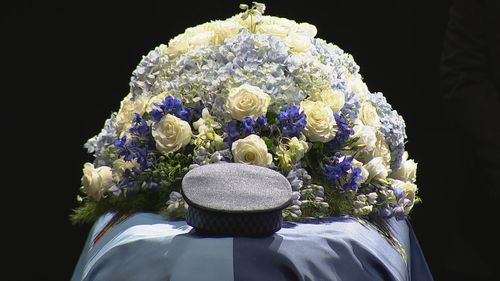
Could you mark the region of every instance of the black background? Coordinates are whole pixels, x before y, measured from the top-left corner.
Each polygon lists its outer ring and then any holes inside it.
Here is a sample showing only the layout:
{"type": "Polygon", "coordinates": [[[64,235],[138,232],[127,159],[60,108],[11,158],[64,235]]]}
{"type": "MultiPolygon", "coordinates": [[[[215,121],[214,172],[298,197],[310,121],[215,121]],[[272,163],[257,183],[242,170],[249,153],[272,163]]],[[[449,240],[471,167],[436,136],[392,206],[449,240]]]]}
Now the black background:
{"type": "MultiPolygon", "coordinates": [[[[110,4],[73,3],[17,2],[13,4],[0,4],[1,58],[1,96],[3,160],[8,168],[4,173],[2,216],[5,222],[1,230],[9,268],[15,276],[11,280],[69,280],[90,226],[72,226],[68,220],[69,211],[75,207],[83,163],[92,159],[82,147],[85,140],[98,133],[111,112],[118,109],[120,100],[127,94],[130,75],[142,56],[159,44],[164,43],[187,28],[213,19],[224,19],[238,12],[239,1],[222,1],[202,2],[165,0],[153,2],[144,1],[110,4]]],[[[406,120],[408,137],[407,150],[419,163],[418,182],[423,203],[415,208],[411,216],[412,223],[436,280],[450,280],[445,265],[446,241],[453,228],[443,228],[441,223],[446,217],[442,201],[446,196],[444,186],[449,175],[443,175],[442,151],[446,148],[446,139],[442,132],[442,107],[439,92],[438,67],[449,2],[412,0],[362,1],[268,1],[266,14],[312,23],[318,27],[318,36],[334,43],[353,55],[371,91],[382,91],[391,103],[406,120]]]]}

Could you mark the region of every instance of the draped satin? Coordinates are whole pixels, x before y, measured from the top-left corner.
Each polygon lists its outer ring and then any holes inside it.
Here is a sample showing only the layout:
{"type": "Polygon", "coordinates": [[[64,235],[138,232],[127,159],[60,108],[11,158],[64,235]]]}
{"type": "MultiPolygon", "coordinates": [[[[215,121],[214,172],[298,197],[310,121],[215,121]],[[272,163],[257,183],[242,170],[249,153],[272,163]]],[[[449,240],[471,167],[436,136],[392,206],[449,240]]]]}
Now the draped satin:
{"type": "Polygon", "coordinates": [[[87,280],[139,280],[143,281],[154,280],[190,281],[205,280],[229,281],[236,280],[270,280],[274,281],[287,280],[415,280],[422,281],[433,280],[410,224],[406,221],[389,220],[387,226],[395,240],[384,237],[374,226],[352,218],[328,218],[306,223],[286,223],[280,231],[271,236],[259,238],[241,237],[206,237],[198,235],[183,221],[169,221],[156,214],[140,213],[131,216],[110,229],[94,244],[94,240],[99,233],[112,218],[112,214],[106,214],[97,221],[91,231],[73,275],[72,281],[87,280]]]}

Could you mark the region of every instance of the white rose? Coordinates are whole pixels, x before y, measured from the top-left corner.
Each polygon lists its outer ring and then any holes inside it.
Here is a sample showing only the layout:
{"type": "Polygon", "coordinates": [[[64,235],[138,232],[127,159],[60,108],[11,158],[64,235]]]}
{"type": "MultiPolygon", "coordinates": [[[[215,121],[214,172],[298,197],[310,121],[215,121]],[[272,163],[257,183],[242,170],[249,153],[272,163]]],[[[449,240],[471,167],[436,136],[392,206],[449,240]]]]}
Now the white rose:
{"type": "Polygon", "coordinates": [[[185,34],[180,34],[175,37],[169,41],[168,46],[165,50],[164,53],[170,56],[176,55],[176,54],[184,52],[189,49],[189,36],[185,34]]]}
{"type": "Polygon", "coordinates": [[[392,178],[397,179],[403,181],[415,182],[416,181],[417,165],[412,158],[408,160],[408,153],[405,151],[403,155],[403,160],[398,170],[394,171],[391,175],[392,178]]]}
{"type": "Polygon", "coordinates": [[[209,23],[204,23],[192,27],[186,28],[185,32],[183,33],[185,34],[189,37],[191,37],[209,30],[209,23]]]}
{"type": "Polygon", "coordinates": [[[367,85],[364,83],[359,75],[355,75],[357,76],[352,76],[348,78],[347,83],[347,90],[355,94],[362,103],[366,100],[366,96],[370,93],[369,92],[367,85]]]}
{"type": "Polygon", "coordinates": [[[214,42],[215,37],[215,33],[212,31],[205,31],[200,33],[199,33],[189,37],[188,41],[189,43],[189,47],[192,48],[203,45],[208,45],[214,42]]]}
{"type": "Polygon", "coordinates": [[[270,25],[279,26],[282,30],[286,30],[286,34],[291,34],[296,32],[298,28],[298,24],[295,21],[284,18],[277,17],[271,16],[266,16],[262,17],[262,21],[263,22],[256,26],[258,27],[260,25],[268,26],[270,25]]]}
{"type": "Polygon", "coordinates": [[[229,93],[226,103],[226,107],[232,118],[239,120],[243,119],[245,117],[249,116],[253,118],[257,118],[262,115],[266,115],[269,104],[270,104],[271,98],[268,94],[264,93],[260,88],[246,84],[244,84],[236,88],[232,88],[229,93]]]}
{"type": "Polygon", "coordinates": [[[391,160],[391,153],[388,145],[383,134],[379,131],[377,131],[376,134],[377,139],[376,142],[374,150],[372,152],[372,156],[373,158],[377,157],[381,157],[386,165],[390,165],[389,164],[391,160]]]}
{"type": "Polygon", "coordinates": [[[285,39],[286,42],[289,48],[291,53],[300,53],[305,52],[311,48],[312,46],[311,39],[312,38],[305,35],[302,35],[297,33],[293,33],[288,35],[285,39]]]}
{"type": "Polygon", "coordinates": [[[309,140],[314,142],[318,141],[324,143],[328,142],[334,138],[337,130],[335,120],[331,108],[326,104],[320,101],[316,102],[308,100],[305,100],[301,102],[300,106],[306,115],[306,126],[304,130],[304,134],[309,140]]]}
{"type": "Polygon", "coordinates": [[[387,178],[389,170],[385,164],[384,165],[384,160],[380,157],[375,157],[366,164],[365,163],[364,167],[369,173],[368,179],[367,180],[368,182],[375,178],[379,178],[383,179],[387,178]]]}
{"type": "Polygon", "coordinates": [[[268,151],[267,147],[264,141],[259,136],[255,135],[250,135],[245,138],[235,141],[232,145],[231,151],[232,151],[234,161],[243,163],[252,164],[260,166],[269,166],[272,162],[272,155],[268,151]]]}
{"type": "Polygon", "coordinates": [[[369,102],[364,101],[366,102],[362,103],[361,109],[359,114],[359,118],[363,123],[363,124],[371,126],[377,129],[381,127],[381,123],[375,107],[369,102]]]}
{"type": "Polygon", "coordinates": [[[113,183],[113,178],[111,168],[106,166],[95,168],[93,164],[89,163],[85,163],[83,170],[83,175],[81,179],[82,187],[83,192],[98,201],[102,198],[105,191],[112,187],[113,183]]]}
{"type": "Polygon", "coordinates": [[[239,23],[231,19],[227,19],[229,20],[209,22],[208,27],[210,31],[214,32],[215,37],[214,38],[214,43],[217,44],[221,44],[224,40],[226,38],[231,37],[237,35],[242,27],[239,23]]]}
{"type": "Polygon", "coordinates": [[[202,45],[207,45],[216,42],[216,33],[210,29],[209,23],[204,24],[193,27],[186,29],[185,33],[178,35],[169,41],[168,47],[164,50],[164,54],[172,56],[185,52],[192,48],[202,45]]]}
{"type": "Polygon", "coordinates": [[[317,32],[317,28],[313,25],[308,23],[300,23],[298,26],[298,30],[296,31],[312,38],[316,36],[317,32]]]}
{"type": "Polygon", "coordinates": [[[314,101],[321,101],[328,105],[332,110],[334,112],[338,112],[341,110],[345,103],[345,96],[343,92],[339,90],[334,90],[330,87],[326,87],[319,91],[315,92],[311,94],[310,99],[314,101]]]}
{"type": "Polygon", "coordinates": [[[121,134],[127,131],[132,125],[133,118],[135,117],[135,113],[142,115],[145,111],[146,107],[149,97],[142,95],[136,96],[135,100],[132,100],[132,94],[130,93],[121,101],[120,108],[116,116],[116,120],[117,128],[120,133],[121,134]]]}
{"type": "Polygon", "coordinates": [[[370,126],[362,125],[360,124],[353,127],[354,133],[353,137],[359,139],[353,144],[358,145],[364,145],[364,146],[363,150],[366,151],[370,152],[374,150],[375,148],[376,143],[377,139],[376,134],[376,129],[370,126]]]}
{"type": "Polygon", "coordinates": [[[289,29],[283,26],[275,24],[270,24],[265,23],[257,25],[257,32],[265,34],[268,34],[276,36],[281,38],[285,38],[288,36],[289,30],[289,29]]]}
{"type": "Polygon", "coordinates": [[[188,122],[184,121],[173,115],[167,114],[160,120],[153,130],[152,134],[155,140],[157,149],[164,153],[174,152],[189,144],[192,134],[191,128],[188,122]]]}
{"type": "Polygon", "coordinates": [[[289,148],[289,151],[293,153],[294,157],[294,161],[298,161],[303,158],[304,154],[308,152],[309,148],[310,148],[308,143],[304,140],[300,140],[296,137],[292,137],[289,142],[288,144],[289,148]]]}

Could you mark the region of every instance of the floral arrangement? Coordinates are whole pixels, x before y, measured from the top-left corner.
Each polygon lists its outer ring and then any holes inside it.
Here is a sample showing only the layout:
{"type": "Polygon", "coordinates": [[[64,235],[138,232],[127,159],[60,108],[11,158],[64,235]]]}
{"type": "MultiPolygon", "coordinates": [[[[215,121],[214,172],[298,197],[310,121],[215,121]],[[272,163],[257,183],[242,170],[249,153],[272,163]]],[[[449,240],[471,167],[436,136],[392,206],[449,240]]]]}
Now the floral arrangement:
{"type": "Polygon", "coordinates": [[[88,222],[109,211],[135,212],[140,211],[155,211],[172,218],[182,218],[187,207],[180,193],[181,180],[186,172],[199,166],[224,162],[238,162],[267,167],[280,172],[290,181],[293,191],[293,202],[283,213],[285,219],[292,220],[338,215],[347,215],[360,218],[405,218],[417,201],[416,164],[405,151],[405,122],[380,93],[370,93],[352,57],[337,46],[315,37],[317,32],[315,25],[264,15],[264,4],[254,2],[252,6],[240,5],[243,12],[223,21],[213,21],[191,28],[171,40],[168,45],[160,45],[143,58],[132,75],[129,94],[124,98],[118,111],[107,120],[101,132],[84,145],[95,157],[94,163],[84,163],[80,203],[71,218],[76,222],[88,222]]]}

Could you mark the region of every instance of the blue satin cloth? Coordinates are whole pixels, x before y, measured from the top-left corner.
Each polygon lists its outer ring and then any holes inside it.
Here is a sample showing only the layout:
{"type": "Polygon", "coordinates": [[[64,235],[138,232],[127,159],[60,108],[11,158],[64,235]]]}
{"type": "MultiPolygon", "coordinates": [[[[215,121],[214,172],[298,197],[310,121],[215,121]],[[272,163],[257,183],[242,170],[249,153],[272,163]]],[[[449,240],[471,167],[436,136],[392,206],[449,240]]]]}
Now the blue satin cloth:
{"type": "Polygon", "coordinates": [[[286,223],[283,228],[272,236],[258,238],[240,237],[208,237],[197,235],[185,221],[169,221],[156,214],[148,213],[138,213],[115,225],[95,242],[94,241],[101,231],[112,219],[113,214],[105,214],[94,224],[73,275],[72,281],[89,280],[124,281],[131,280],[150,281],[165,280],[178,281],[187,280],[192,281],[205,280],[224,281],[243,280],[275,281],[288,280],[333,280],[337,281],[358,280],[368,281],[411,280],[426,281],[432,278],[411,226],[408,221],[389,220],[387,226],[395,239],[387,238],[372,225],[363,221],[351,218],[328,218],[305,223],[286,223]]]}

